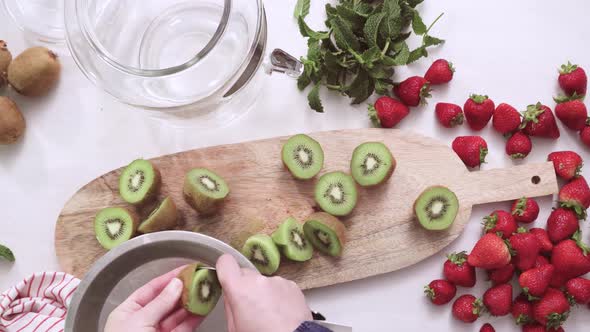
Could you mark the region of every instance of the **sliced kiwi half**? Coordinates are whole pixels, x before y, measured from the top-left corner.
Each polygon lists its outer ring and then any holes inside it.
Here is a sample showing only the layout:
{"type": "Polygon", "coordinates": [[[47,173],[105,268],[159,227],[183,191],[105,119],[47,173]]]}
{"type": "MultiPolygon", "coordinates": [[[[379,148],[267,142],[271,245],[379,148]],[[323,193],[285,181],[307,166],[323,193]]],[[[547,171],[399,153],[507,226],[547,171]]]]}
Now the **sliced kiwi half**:
{"type": "Polygon", "coordinates": [[[313,252],[313,246],[307,239],[304,233],[302,225],[298,222],[293,217],[289,217],[284,221],[272,235],[273,240],[285,257],[294,261],[306,261],[312,258],[313,252]]]}
{"type": "Polygon", "coordinates": [[[414,204],[414,212],[420,224],[427,230],[444,230],[449,228],[454,222],[458,212],[459,204],[457,197],[452,191],[445,187],[441,186],[434,186],[426,189],[419,195],[414,204]]]}
{"type": "Polygon", "coordinates": [[[356,182],[362,186],[367,187],[379,185],[389,179],[393,172],[396,166],[396,161],[387,146],[380,142],[367,142],[358,146],[353,153],[350,165],[351,173],[356,182]]]}
{"type": "Polygon", "coordinates": [[[116,207],[111,207],[100,210],[95,217],[94,226],[96,237],[98,241],[104,248],[109,250],[126,241],[132,238],[136,231],[139,223],[139,219],[135,213],[124,208],[116,207]]]}
{"type": "Polygon", "coordinates": [[[154,198],[155,197],[160,186],[161,180],[160,172],[153,165],[150,161],[139,159],[129,164],[123,171],[119,179],[119,191],[122,198],[128,203],[137,205],[142,204],[154,198]]]}
{"type": "Polygon", "coordinates": [[[294,177],[301,180],[307,180],[313,178],[319,173],[323,166],[324,160],[324,153],[319,143],[307,135],[301,134],[290,137],[282,148],[282,160],[284,164],[294,177]]]}
{"type": "Polygon", "coordinates": [[[350,175],[337,171],[322,175],[315,187],[315,200],[321,209],[326,212],[335,216],[345,216],[351,213],[357,202],[357,189],[355,181],[350,175]]]}
{"type": "Polygon", "coordinates": [[[198,263],[194,263],[184,268],[181,272],[178,277],[183,283],[184,287],[182,292],[181,301],[185,309],[191,313],[198,315],[204,316],[210,313],[215,307],[222,293],[222,289],[215,271],[207,268],[204,264],[198,263]]]}
{"type": "Polygon", "coordinates": [[[139,226],[138,231],[142,233],[148,233],[161,231],[174,228],[177,224],[178,214],[176,206],[172,199],[170,197],[166,197],[150,214],[139,226]]]}
{"type": "Polygon", "coordinates": [[[242,254],[248,258],[256,267],[261,274],[268,275],[272,275],[278,270],[280,263],[280,254],[278,249],[272,238],[270,236],[262,234],[256,234],[247,239],[242,249],[242,254]]]}
{"type": "Polygon", "coordinates": [[[316,249],[330,256],[341,256],[346,239],[345,235],[346,231],[345,227],[342,222],[332,215],[322,212],[312,214],[308,217],[303,227],[304,233],[306,237],[316,249]]]}
{"type": "Polygon", "coordinates": [[[229,193],[229,187],[223,178],[212,171],[204,168],[195,168],[188,172],[185,178],[184,185],[184,196],[186,200],[195,210],[201,214],[206,215],[214,213],[218,210],[220,206],[229,193]]]}

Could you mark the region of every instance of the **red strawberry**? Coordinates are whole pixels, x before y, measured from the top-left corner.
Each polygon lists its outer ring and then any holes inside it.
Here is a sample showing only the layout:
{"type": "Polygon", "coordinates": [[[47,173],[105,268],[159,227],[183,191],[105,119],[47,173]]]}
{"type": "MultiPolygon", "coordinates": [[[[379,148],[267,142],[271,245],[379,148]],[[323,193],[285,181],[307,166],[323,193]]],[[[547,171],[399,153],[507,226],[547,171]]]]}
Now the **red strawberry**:
{"type": "Polygon", "coordinates": [[[465,117],[470,128],[477,131],[483,129],[487,125],[491,118],[494,112],[495,108],[494,102],[486,96],[482,95],[478,95],[472,94],[469,99],[465,102],[464,109],[465,117]]]}
{"type": "Polygon", "coordinates": [[[477,299],[472,295],[463,295],[457,298],[453,304],[452,310],[453,316],[457,319],[467,323],[471,323],[475,321],[479,318],[482,308],[482,304],[481,300],[477,299]]]}
{"type": "Polygon", "coordinates": [[[579,95],[585,95],[587,88],[587,77],[584,69],[576,65],[572,65],[568,60],[568,64],[562,65],[559,71],[560,74],[558,79],[560,87],[562,88],[567,95],[573,95],[575,92],[579,95]]]}
{"type": "Polygon", "coordinates": [[[462,136],[455,138],[452,144],[452,148],[460,158],[467,166],[472,168],[477,167],[484,163],[488,152],[487,143],[482,137],[478,136],[462,136]]]}
{"type": "Polygon", "coordinates": [[[590,189],[584,177],[580,176],[562,187],[559,193],[559,204],[563,207],[572,209],[580,219],[586,219],[586,211],[590,206],[590,189]]]}
{"type": "Polygon", "coordinates": [[[462,124],[464,120],[464,116],[461,107],[455,104],[447,103],[437,103],[435,109],[435,113],[437,118],[441,125],[447,128],[451,128],[462,124]]]}
{"type": "Polygon", "coordinates": [[[512,248],[516,253],[513,260],[514,263],[517,268],[522,271],[526,271],[534,266],[536,259],[541,250],[541,246],[536,236],[528,232],[523,228],[519,228],[517,232],[510,237],[509,241],[512,248]]]}
{"type": "Polygon", "coordinates": [[[549,260],[545,257],[541,255],[539,255],[536,260],[535,263],[534,268],[540,267],[541,266],[550,264],[549,260]]]}
{"type": "Polygon", "coordinates": [[[575,278],[570,280],[566,284],[566,288],[567,294],[573,298],[577,304],[586,304],[590,303],[590,280],[583,278],[575,278]]]}
{"type": "Polygon", "coordinates": [[[562,325],[569,315],[570,305],[565,295],[560,291],[553,288],[549,288],[541,299],[534,304],[534,317],[536,321],[548,328],[556,328],[562,325]]]}
{"type": "Polygon", "coordinates": [[[549,286],[554,273],[555,269],[552,265],[548,264],[535,268],[530,269],[522,273],[519,277],[519,283],[522,288],[524,293],[529,297],[529,301],[540,297],[544,295],[549,286]]]}
{"type": "Polygon", "coordinates": [[[433,63],[427,71],[424,77],[430,84],[435,85],[446,83],[450,82],[452,80],[455,70],[452,64],[446,60],[442,59],[438,59],[433,63]]]}
{"type": "Polygon", "coordinates": [[[541,247],[541,252],[544,253],[550,253],[553,249],[553,244],[546,230],[541,228],[533,228],[528,230],[530,233],[536,236],[537,240],[541,247]]]}
{"type": "Polygon", "coordinates": [[[555,274],[560,276],[557,279],[552,281],[552,285],[561,283],[583,275],[590,272],[590,258],[588,254],[590,250],[585,244],[581,242],[581,234],[578,230],[571,240],[565,240],[554,246],[551,258],[551,262],[555,269],[555,274]]]}
{"type": "Polygon", "coordinates": [[[490,270],[502,268],[510,263],[511,257],[509,249],[503,239],[497,235],[492,233],[488,233],[483,236],[475,245],[472,251],[468,257],[468,263],[472,266],[484,269],[490,270]]]}
{"type": "Polygon", "coordinates": [[[530,136],[556,139],[560,137],[560,133],[555,120],[553,113],[550,108],[539,103],[535,105],[529,105],[523,116],[523,122],[520,127],[524,133],[530,136]]]}
{"type": "Polygon", "coordinates": [[[532,150],[532,141],[528,136],[523,133],[519,131],[513,135],[507,140],[505,150],[507,155],[514,159],[523,159],[527,157],[532,150]]]}
{"type": "Polygon", "coordinates": [[[382,96],[375,102],[374,106],[369,105],[369,116],[373,123],[376,127],[391,128],[395,126],[405,118],[410,112],[407,106],[397,100],[387,96],[382,96]]]}
{"type": "Polygon", "coordinates": [[[494,285],[508,283],[511,281],[515,271],[515,268],[513,264],[509,264],[505,266],[498,269],[493,270],[489,270],[487,271],[489,279],[491,280],[494,285]]]}
{"type": "Polygon", "coordinates": [[[443,305],[450,302],[455,296],[457,290],[455,285],[448,281],[444,280],[434,280],[428,285],[424,287],[424,292],[434,305],[443,305]]]}
{"type": "Polygon", "coordinates": [[[585,96],[578,96],[577,94],[571,97],[566,97],[562,96],[554,99],[558,103],[555,109],[555,114],[564,124],[564,125],[573,130],[577,131],[581,130],[585,127],[588,116],[587,109],[582,100],[579,100],[585,96]]]}
{"type": "Polygon", "coordinates": [[[554,162],[553,163],[556,174],[560,177],[565,180],[570,180],[580,175],[581,170],[583,165],[583,161],[580,155],[575,152],[571,151],[559,151],[548,154],[548,161],[554,162]]]}
{"type": "Polygon", "coordinates": [[[522,223],[526,223],[526,224],[534,222],[537,218],[539,213],[539,205],[534,199],[524,197],[514,201],[512,206],[511,211],[516,221],[522,223]]]}
{"type": "Polygon", "coordinates": [[[512,306],[512,285],[508,284],[499,284],[501,285],[494,286],[486,291],[483,296],[483,302],[489,313],[494,316],[502,316],[507,315],[511,312],[512,306]]]}
{"type": "Polygon", "coordinates": [[[553,210],[548,219],[546,229],[547,227],[547,232],[550,239],[555,245],[563,240],[568,239],[579,229],[579,222],[577,217],[575,213],[571,210],[562,208],[557,209],[553,210]]]}
{"type": "Polygon", "coordinates": [[[473,267],[467,262],[468,256],[465,251],[458,253],[452,253],[447,256],[448,260],[444,264],[443,269],[443,273],[446,279],[454,284],[458,286],[467,287],[473,287],[476,283],[476,277],[475,268],[473,267]]]}
{"type": "Polygon", "coordinates": [[[517,325],[522,325],[534,322],[533,321],[533,304],[529,301],[527,296],[524,294],[520,294],[514,301],[512,307],[512,314],[515,320],[517,325]]]}
{"type": "Polygon", "coordinates": [[[590,120],[587,120],[587,124],[586,125],[580,132],[580,139],[585,146],[590,147],[590,120]]]}
{"type": "Polygon", "coordinates": [[[505,103],[500,103],[496,108],[493,113],[493,121],[492,119],[493,128],[499,133],[505,135],[513,132],[517,130],[521,123],[521,117],[519,112],[513,107],[505,103]]]}
{"type": "Polygon", "coordinates": [[[395,85],[393,91],[398,98],[407,106],[416,106],[426,103],[426,98],[430,98],[430,85],[428,81],[422,77],[418,76],[413,76],[395,85]]]}
{"type": "Polygon", "coordinates": [[[481,327],[480,332],[495,332],[495,330],[491,324],[487,323],[485,324],[481,327]]]}
{"type": "Polygon", "coordinates": [[[501,234],[504,239],[508,239],[511,235],[517,231],[518,226],[513,216],[509,213],[505,211],[500,210],[496,210],[488,216],[484,217],[484,231],[487,233],[494,233],[499,235],[501,234]]]}
{"type": "Polygon", "coordinates": [[[544,326],[537,323],[531,323],[533,324],[528,324],[523,326],[522,331],[525,332],[564,332],[563,328],[559,327],[555,329],[551,328],[552,329],[547,328],[544,326]]]}

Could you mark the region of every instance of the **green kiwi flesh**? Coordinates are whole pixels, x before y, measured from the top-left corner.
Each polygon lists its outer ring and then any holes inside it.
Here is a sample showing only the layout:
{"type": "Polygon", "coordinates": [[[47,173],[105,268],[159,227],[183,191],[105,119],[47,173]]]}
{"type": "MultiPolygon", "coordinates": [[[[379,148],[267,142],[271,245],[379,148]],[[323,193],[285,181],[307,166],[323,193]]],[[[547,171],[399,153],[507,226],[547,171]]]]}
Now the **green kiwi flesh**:
{"type": "Polygon", "coordinates": [[[335,216],[345,216],[351,213],[355,207],[357,202],[357,188],[354,179],[349,175],[342,172],[333,172],[322,175],[315,187],[315,200],[321,209],[326,212],[335,216]]]}
{"type": "Polygon", "coordinates": [[[341,256],[344,244],[346,240],[345,234],[346,230],[342,222],[330,214],[319,212],[309,216],[303,227],[306,237],[316,249],[330,256],[341,256]]]}
{"type": "Polygon", "coordinates": [[[382,142],[367,142],[358,146],[353,153],[350,165],[351,173],[356,182],[360,185],[366,187],[378,185],[388,180],[392,174],[396,166],[396,162],[389,149],[382,142]]]}
{"type": "Polygon", "coordinates": [[[280,254],[276,245],[270,236],[262,234],[256,234],[247,239],[242,249],[242,254],[248,258],[256,267],[261,274],[268,275],[272,275],[278,270],[280,263],[280,254]]]}
{"type": "Polygon", "coordinates": [[[323,167],[324,159],[324,153],[319,143],[307,135],[301,134],[290,137],[282,148],[282,160],[285,166],[296,179],[305,180],[311,179],[317,175],[323,167]]]}
{"type": "Polygon", "coordinates": [[[139,232],[144,233],[148,233],[161,231],[174,228],[177,224],[178,214],[176,206],[172,199],[170,197],[166,197],[151,213],[146,220],[141,223],[138,229],[139,232]]]}
{"type": "Polygon", "coordinates": [[[184,196],[186,200],[195,210],[201,214],[211,214],[217,211],[222,203],[229,193],[229,187],[223,178],[212,171],[204,168],[195,168],[188,172],[185,178],[184,185],[184,196]]]}
{"type": "Polygon", "coordinates": [[[97,240],[104,248],[109,250],[132,238],[136,231],[139,221],[136,214],[124,208],[116,207],[109,208],[106,208],[98,212],[94,221],[94,227],[97,240]]]}
{"type": "Polygon", "coordinates": [[[123,171],[119,179],[119,191],[121,196],[127,203],[139,205],[148,201],[155,197],[159,188],[161,179],[159,171],[154,167],[150,161],[139,159],[129,164],[123,171]]]}
{"type": "Polygon", "coordinates": [[[215,307],[221,295],[222,289],[217,277],[216,271],[204,268],[206,266],[198,262],[188,266],[182,270],[178,277],[183,283],[183,289],[181,301],[185,309],[191,313],[198,315],[205,316],[211,312],[215,307]]]}
{"type": "Polygon", "coordinates": [[[304,233],[302,225],[293,218],[289,217],[284,221],[272,235],[273,240],[285,257],[294,261],[306,261],[312,258],[313,252],[313,246],[307,239],[304,233]]]}
{"type": "Polygon", "coordinates": [[[420,224],[427,230],[444,230],[449,228],[454,222],[458,212],[459,204],[457,197],[452,191],[445,187],[441,186],[433,186],[424,190],[416,200],[414,204],[414,212],[420,224]]]}

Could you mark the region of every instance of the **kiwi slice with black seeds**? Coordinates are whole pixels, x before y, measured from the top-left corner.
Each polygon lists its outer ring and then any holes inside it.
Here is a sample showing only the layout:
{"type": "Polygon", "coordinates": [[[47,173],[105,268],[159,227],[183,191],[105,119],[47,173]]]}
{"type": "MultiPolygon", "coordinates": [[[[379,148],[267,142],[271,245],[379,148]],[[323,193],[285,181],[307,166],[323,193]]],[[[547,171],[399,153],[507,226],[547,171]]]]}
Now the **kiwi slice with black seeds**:
{"type": "Polygon", "coordinates": [[[447,230],[453,223],[457,215],[459,207],[459,203],[457,197],[452,191],[445,187],[441,186],[433,186],[424,190],[416,200],[414,204],[414,212],[420,224],[427,230],[447,230]]]}
{"type": "Polygon", "coordinates": [[[242,249],[242,254],[248,258],[256,267],[261,274],[268,275],[272,275],[278,270],[280,263],[280,254],[276,245],[270,236],[262,234],[256,234],[247,239],[242,249]]]}
{"type": "Polygon", "coordinates": [[[318,212],[309,216],[303,227],[305,235],[316,249],[330,256],[341,256],[346,239],[346,229],[343,223],[335,217],[329,214],[322,212],[318,212]]]}
{"type": "Polygon", "coordinates": [[[176,206],[172,199],[170,197],[166,197],[151,213],[146,220],[141,223],[138,229],[139,232],[144,233],[148,233],[161,231],[174,228],[177,224],[178,214],[176,206]]]}
{"type": "Polygon", "coordinates": [[[214,172],[204,168],[195,168],[188,172],[185,178],[184,187],[184,196],[186,200],[195,210],[201,214],[206,215],[214,213],[219,209],[224,200],[230,192],[229,187],[223,178],[214,172]]]}
{"type": "Polygon", "coordinates": [[[356,182],[360,185],[365,187],[376,186],[388,180],[391,176],[396,166],[396,161],[387,146],[380,142],[367,142],[358,146],[353,153],[350,165],[351,173],[356,182]]]}
{"type": "Polygon", "coordinates": [[[304,234],[302,225],[297,222],[294,217],[289,217],[284,221],[272,235],[273,240],[285,257],[294,261],[306,261],[312,258],[313,252],[313,247],[304,234]]]}
{"type": "Polygon", "coordinates": [[[133,237],[137,229],[139,222],[138,216],[134,213],[124,208],[116,207],[102,209],[97,214],[94,221],[94,227],[97,240],[104,248],[109,250],[128,240],[133,237]]]}
{"type": "Polygon", "coordinates": [[[355,207],[357,202],[357,188],[354,179],[349,175],[339,171],[335,172],[327,173],[321,176],[315,187],[315,200],[321,209],[326,212],[335,216],[345,216],[351,213],[355,207]]]}
{"type": "Polygon", "coordinates": [[[285,166],[296,179],[305,180],[311,179],[317,175],[323,167],[324,159],[324,153],[319,143],[307,135],[299,134],[288,139],[282,148],[282,160],[285,166]]]}
{"type": "Polygon", "coordinates": [[[137,205],[142,204],[156,197],[156,195],[161,183],[161,178],[160,173],[149,160],[138,159],[129,164],[123,171],[119,179],[119,191],[122,198],[128,203],[137,205]]]}
{"type": "Polygon", "coordinates": [[[181,301],[185,309],[191,313],[198,315],[205,316],[211,312],[215,307],[222,293],[222,289],[215,271],[210,269],[206,269],[204,264],[198,263],[194,263],[184,268],[181,272],[178,277],[183,283],[183,289],[181,301]]]}

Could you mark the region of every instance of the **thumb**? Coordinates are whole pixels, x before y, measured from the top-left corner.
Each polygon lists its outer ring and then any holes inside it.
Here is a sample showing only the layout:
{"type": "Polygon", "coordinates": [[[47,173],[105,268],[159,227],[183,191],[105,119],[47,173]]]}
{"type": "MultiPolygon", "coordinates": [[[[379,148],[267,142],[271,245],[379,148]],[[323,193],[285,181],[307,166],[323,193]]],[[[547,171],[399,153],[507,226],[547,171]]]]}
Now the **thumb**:
{"type": "Polygon", "coordinates": [[[173,310],[177,305],[182,293],[183,284],[181,280],[177,278],[173,278],[157,297],[147,304],[144,308],[139,311],[139,314],[144,322],[151,325],[157,324],[173,310]]]}
{"type": "Polygon", "coordinates": [[[240,267],[234,257],[228,254],[225,254],[219,258],[216,265],[217,275],[220,283],[225,294],[229,295],[230,297],[233,292],[234,287],[238,286],[239,281],[242,274],[240,267]]]}

